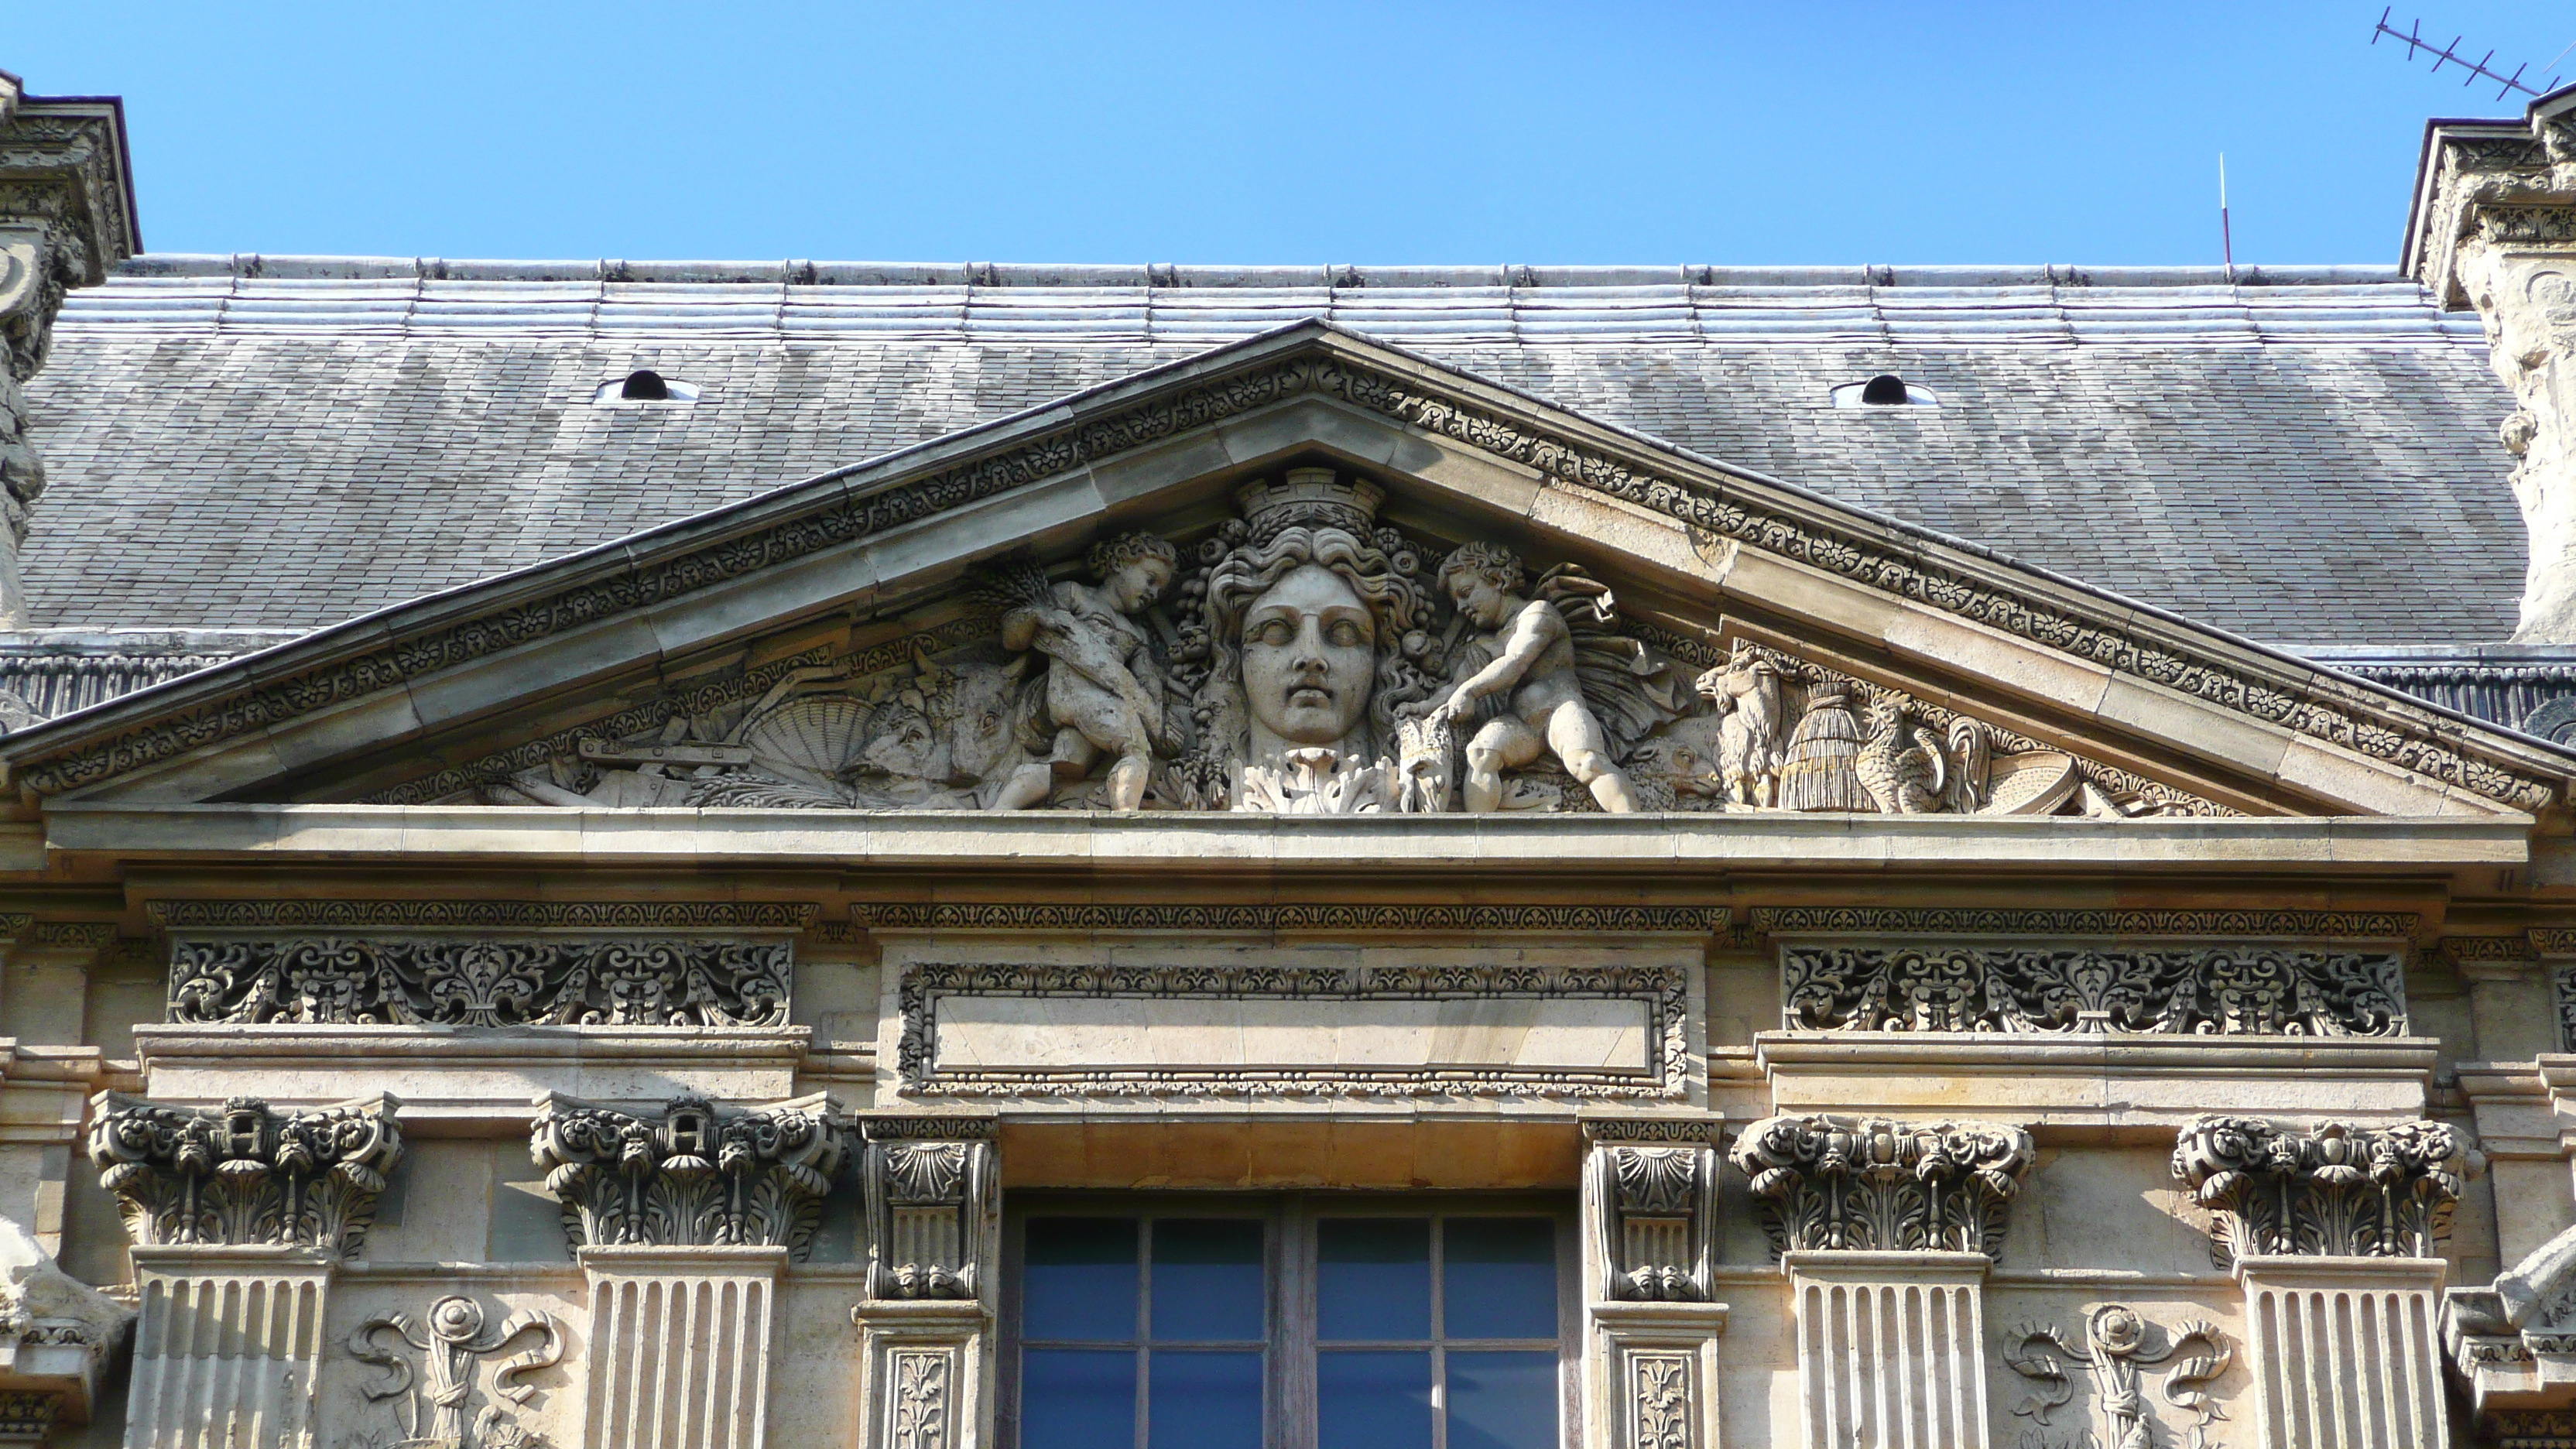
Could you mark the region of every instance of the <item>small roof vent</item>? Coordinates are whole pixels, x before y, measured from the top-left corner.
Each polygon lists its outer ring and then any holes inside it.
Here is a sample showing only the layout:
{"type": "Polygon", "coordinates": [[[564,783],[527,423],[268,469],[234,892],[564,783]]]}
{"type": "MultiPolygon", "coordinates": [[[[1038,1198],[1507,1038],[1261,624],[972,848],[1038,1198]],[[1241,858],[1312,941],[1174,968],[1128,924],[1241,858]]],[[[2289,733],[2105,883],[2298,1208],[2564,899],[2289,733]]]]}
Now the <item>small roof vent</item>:
{"type": "Polygon", "coordinates": [[[1864,381],[1835,386],[1831,391],[1833,405],[1838,408],[1887,407],[1913,406],[1918,407],[1938,407],[1939,401],[1931,390],[1908,382],[1895,374],[1879,374],[1864,381]]]}
{"type": "Polygon", "coordinates": [[[595,406],[607,407],[658,404],[689,404],[699,400],[700,390],[697,385],[669,378],[651,369],[639,369],[622,378],[601,384],[595,389],[592,401],[595,406]]]}

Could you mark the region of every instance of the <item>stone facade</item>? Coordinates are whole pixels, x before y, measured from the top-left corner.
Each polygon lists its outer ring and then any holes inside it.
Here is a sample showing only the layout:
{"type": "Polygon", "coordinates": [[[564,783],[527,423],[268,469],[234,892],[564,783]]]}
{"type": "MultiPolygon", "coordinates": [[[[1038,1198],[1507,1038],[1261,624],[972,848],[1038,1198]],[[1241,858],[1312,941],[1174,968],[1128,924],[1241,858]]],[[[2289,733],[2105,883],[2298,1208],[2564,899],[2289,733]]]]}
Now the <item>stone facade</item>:
{"type": "MultiPolygon", "coordinates": [[[[2576,863],[2565,750],[1654,440],[1337,327],[1268,332],[630,541],[232,657],[194,634],[79,667],[0,740],[18,806],[0,841],[0,1441],[95,1447],[1045,1449],[1073,1419],[1110,1441],[1317,1446],[1361,1420],[1509,1448],[2380,1449],[2576,1442],[2576,863]]],[[[133,246],[110,110],[7,93],[0,109],[0,240],[41,262],[6,335],[39,357],[49,308],[133,246]]],[[[2559,111],[2534,109],[2532,151],[2458,153],[2428,191],[2468,304],[2548,247],[2477,209],[2542,204],[2559,111]],[[2519,178],[2464,199],[2471,166],[2519,178]]],[[[2514,374],[2535,540],[2551,526],[2548,385],[2514,374]]],[[[2548,637],[2552,584],[2536,564],[2525,633],[2548,637]]]]}

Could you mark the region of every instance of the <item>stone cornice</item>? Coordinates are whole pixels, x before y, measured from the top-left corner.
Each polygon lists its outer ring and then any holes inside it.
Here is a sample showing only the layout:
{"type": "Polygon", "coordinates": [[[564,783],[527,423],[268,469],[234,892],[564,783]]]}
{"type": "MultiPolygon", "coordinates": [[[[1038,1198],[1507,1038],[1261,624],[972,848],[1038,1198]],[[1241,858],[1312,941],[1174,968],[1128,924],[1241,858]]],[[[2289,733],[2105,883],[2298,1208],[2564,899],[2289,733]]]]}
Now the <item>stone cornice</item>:
{"type": "Polygon", "coordinates": [[[1749,914],[1755,935],[2010,935],[2127,937],[2274,937],[2300,939],[2399,941],[2416,935],[2421,917],[2411,912],[2203,909],[2076,909],[1969,907],[1755,907],[1749,914]]]}
{"type": "Polygon", "coordinates": [[[224,669],[139,692],[65,727],[37,726],[0,744],[21,785],[41,796],[79,789],[558,634],[663,605],[709,587],[1099,463],[1297,397],[1322,397],[1422,430],[1536,473],[1551,485],[1611,497],[1734,541],[2419,774],[2496,805],[2534,811],[2556,800],[2569,769],[2552,754],[2357,681],[2320,673],[2177,619],[1790,488],[1730,471],[1319,323],[1305,323],[865,466],[452,594],[398,607],[224,669]]]}
{"type": "Polygon", "coordinates": [[[2461,243],[2473,234],[2507,245],[2576,245],[2576,103],[2561,92],[2532,103],[2522,120],[2436,121],[2428,124],[2400,267],[2435,290],[2447,307],[2470,305],[2455,267],[2461,243]]]}
{"type": "Polygon", "coordinates": [[[1475,933],[1529,931],[1585,934],[1710,934],[1725,927],[1731,915],[1726,907],[1474,905],[963,903],[864,903],[851,907],[852,925],[871,931],[1027,930],[1037,931],[1340,932],[1475,933]]]}
{"type": "Polygon", "coordinates": [[[149,902],[146,913],[156,926],[187,930],[366,929],[711,930],[797,931],[812,925],[819,908],[799,902],[494,900],[166,899],[149,902]]]}

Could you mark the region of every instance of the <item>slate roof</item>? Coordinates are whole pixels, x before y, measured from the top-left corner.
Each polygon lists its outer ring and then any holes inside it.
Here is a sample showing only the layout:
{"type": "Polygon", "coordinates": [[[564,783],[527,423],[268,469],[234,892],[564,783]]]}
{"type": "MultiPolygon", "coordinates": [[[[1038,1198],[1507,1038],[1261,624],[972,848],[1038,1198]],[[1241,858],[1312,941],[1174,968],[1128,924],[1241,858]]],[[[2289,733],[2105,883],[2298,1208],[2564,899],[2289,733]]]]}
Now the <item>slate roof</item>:
{"type": "Polygon", "coordinates": [[[66,306],[49,363],[29,390],[51,478],[24,561],[35,626],[305,629],[584,547],[1315,314],[1572,407],[2273,643],[2358,646],[2490,642],[2510,634],[2523,565],[2522,532],[2494,429],[2510,408],[2475,323],[2382,268],[2246,273],[2235,286],[2206,270],[1001,268],[789,263],[460,263],[424,260],[145,256],[66,306]],[[703,389],[695,405],[594,407],[593,391],[641,366],[703,389]],[[1938,407],[1835,408],[1830,389],[1886,371],[1932,391],[1938,407]]]}

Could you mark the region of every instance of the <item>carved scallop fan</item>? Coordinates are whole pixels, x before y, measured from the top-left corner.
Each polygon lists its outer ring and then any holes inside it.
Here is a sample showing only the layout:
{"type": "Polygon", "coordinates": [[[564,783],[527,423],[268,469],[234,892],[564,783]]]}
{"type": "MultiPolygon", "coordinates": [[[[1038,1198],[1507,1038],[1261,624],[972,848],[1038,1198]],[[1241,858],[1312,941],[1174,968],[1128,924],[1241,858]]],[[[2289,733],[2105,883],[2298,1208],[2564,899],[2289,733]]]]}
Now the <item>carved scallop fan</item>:
{"type": "Polygon", "coordinates": [[[815,695],[788,701],[764,714],[741,731],[739,742],[752,750],[755,759],[766,766],[779,767],[825,781],[837,781],[862,750],[871,707],[859,700],[837,695],[815,695]]]}

